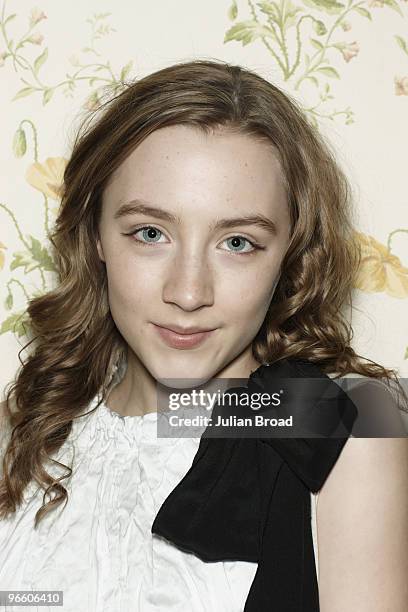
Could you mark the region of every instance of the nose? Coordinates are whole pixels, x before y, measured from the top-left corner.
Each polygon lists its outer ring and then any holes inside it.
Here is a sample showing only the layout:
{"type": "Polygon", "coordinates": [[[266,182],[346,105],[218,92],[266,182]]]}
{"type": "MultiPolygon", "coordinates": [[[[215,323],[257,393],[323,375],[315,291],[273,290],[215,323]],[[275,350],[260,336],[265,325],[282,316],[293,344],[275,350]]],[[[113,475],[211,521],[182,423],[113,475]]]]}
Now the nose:
{"type": "Polygon", "coordinates": [[[174,304],[187,311],[192,311],[204,306],[211,306],[214,302],[214,292],[213,273],[206,257],[202,255],[192,256],[184,252],[171,262],[168,273],[165,279],[162,295],[164,303],[174,304]]]}

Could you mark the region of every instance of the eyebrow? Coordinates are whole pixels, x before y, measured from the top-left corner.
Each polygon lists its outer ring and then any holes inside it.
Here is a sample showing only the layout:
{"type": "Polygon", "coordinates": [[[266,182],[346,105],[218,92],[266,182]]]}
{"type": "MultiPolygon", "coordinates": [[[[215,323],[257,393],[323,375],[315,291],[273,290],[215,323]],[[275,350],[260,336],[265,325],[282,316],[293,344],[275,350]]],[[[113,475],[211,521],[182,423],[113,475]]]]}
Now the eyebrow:
{"type": "MultiPolygon", "coordinates": [[[[179,216],[171,213],[159,207],[153,206],[146,201],[139,199],[135,199],[122,204],[114,214],[114,220],[127,216],[138,214],[149,216],[173,223],[181,224],[181,220],[179,216]]],[[[243,216],[230,218],[220,219],[210,226],[210,230],[226,229],[242,225],[253,225],[265,230],[274,236],[278,233],[276,224],[269,218],[261,214],[250,214],[243,216]]]]}

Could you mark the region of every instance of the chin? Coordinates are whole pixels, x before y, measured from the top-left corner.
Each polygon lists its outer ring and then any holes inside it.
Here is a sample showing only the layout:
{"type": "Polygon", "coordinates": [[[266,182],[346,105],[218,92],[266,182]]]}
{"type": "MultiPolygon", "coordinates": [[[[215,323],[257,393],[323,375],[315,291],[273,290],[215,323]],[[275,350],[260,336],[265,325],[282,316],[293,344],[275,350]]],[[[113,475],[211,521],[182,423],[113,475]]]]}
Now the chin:
{"type": "Polygon", "coordinates": [[[179,389],[186,389],[203,385],[211,379],[214,375],[214,369],[205,366],[193,368],[192,366],[191,359],[187,365],[183,364],[166,364],[164,368],[162,364],[158,367],[154,367],[150,368],[150,371],[158,383],[166,387],[171,387],[179,389]]]}

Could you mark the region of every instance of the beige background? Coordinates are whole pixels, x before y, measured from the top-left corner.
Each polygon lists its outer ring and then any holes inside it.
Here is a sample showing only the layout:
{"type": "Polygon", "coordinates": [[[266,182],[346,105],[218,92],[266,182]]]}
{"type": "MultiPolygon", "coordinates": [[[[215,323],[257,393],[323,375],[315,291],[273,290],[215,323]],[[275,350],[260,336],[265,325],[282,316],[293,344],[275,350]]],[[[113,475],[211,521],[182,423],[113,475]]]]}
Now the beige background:
{"type": "Polygon", "coordinates": [[[58,186],[76,127],[86,108],[96,105],[101,86],[124,86],[122,81],[138,78],[177,61],[199,58],[217,58],[252,68],[297,98],[306,112],[332,143],[354,187],[356,207],[356,228],[364,247],[364,258],[355,292],[354,347],[361,354],[398,370],[401,376],[408,376],[408,209],[406,177],[408,130],[408,3],[391,0],[354,1],[318,0],[264,2],[211,0],[204,2],[188,0],[147,2],[139,0],[117,2],[96,0],[74,3],[45,0],[37,2],[0,0],[1,157],[2,177],[0,188],[0,269],[1,297],[0,312],[1,388],[11,379],[19,365],[17,352],[25,343],[22,324],[27,299],[50,288],[55,280],[45,232],[52,224],[58,205],[58,186]],[[311,79],[304,79],[308,57],[315,70],[310,73],[311,79]],[[299,64],[292,71],[298,50],[299,64]]]}

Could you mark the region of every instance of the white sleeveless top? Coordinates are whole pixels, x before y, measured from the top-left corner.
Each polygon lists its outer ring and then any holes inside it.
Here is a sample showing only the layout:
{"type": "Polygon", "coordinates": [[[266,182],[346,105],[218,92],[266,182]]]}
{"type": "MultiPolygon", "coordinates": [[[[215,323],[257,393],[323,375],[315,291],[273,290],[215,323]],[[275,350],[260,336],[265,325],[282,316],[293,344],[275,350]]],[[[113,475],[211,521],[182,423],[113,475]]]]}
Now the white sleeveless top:
{"type": "MultiPolygon", "coordinates": [[[[64,482],[69,498],[66,507],[50,511],[40,522],[37,530],[33,529],[35,513],[42,504],[42,496],[36,484],[31,482],[24,495],[24,503],[11,518],[0,520],[0,590],[63,590],[63,612],[83,610],[90,612],[186,612],[242,612],[258,563],[237,561],[204,562],[192,553],[185,552],[149,530],[162,503],[187,472],[198,449],[200,438],[157,438],[157,413],[123,417],[102,403],[94,413],[74,421],[70,436],[55,457],[70,466],[75,452],[73,477],[64,482]]],[[[316,495],[311,493],[312,511],[312,531],[317,562],[316,495]]],[[[24,610],[53,611],[59,609],[53,606],[25,606],[24,610]]],[[[61,475],[62,471],[50,463],[46,468],[49,473],[61,475]]],[[[5,442],[4,418],[0,432],[0,452],[5,442]]],[[[22,607],[8,606],[6,610],[20,612],[22,607]]],[[[93,408],[97,403],[96,397],[88,408],[93,408]]]]}

